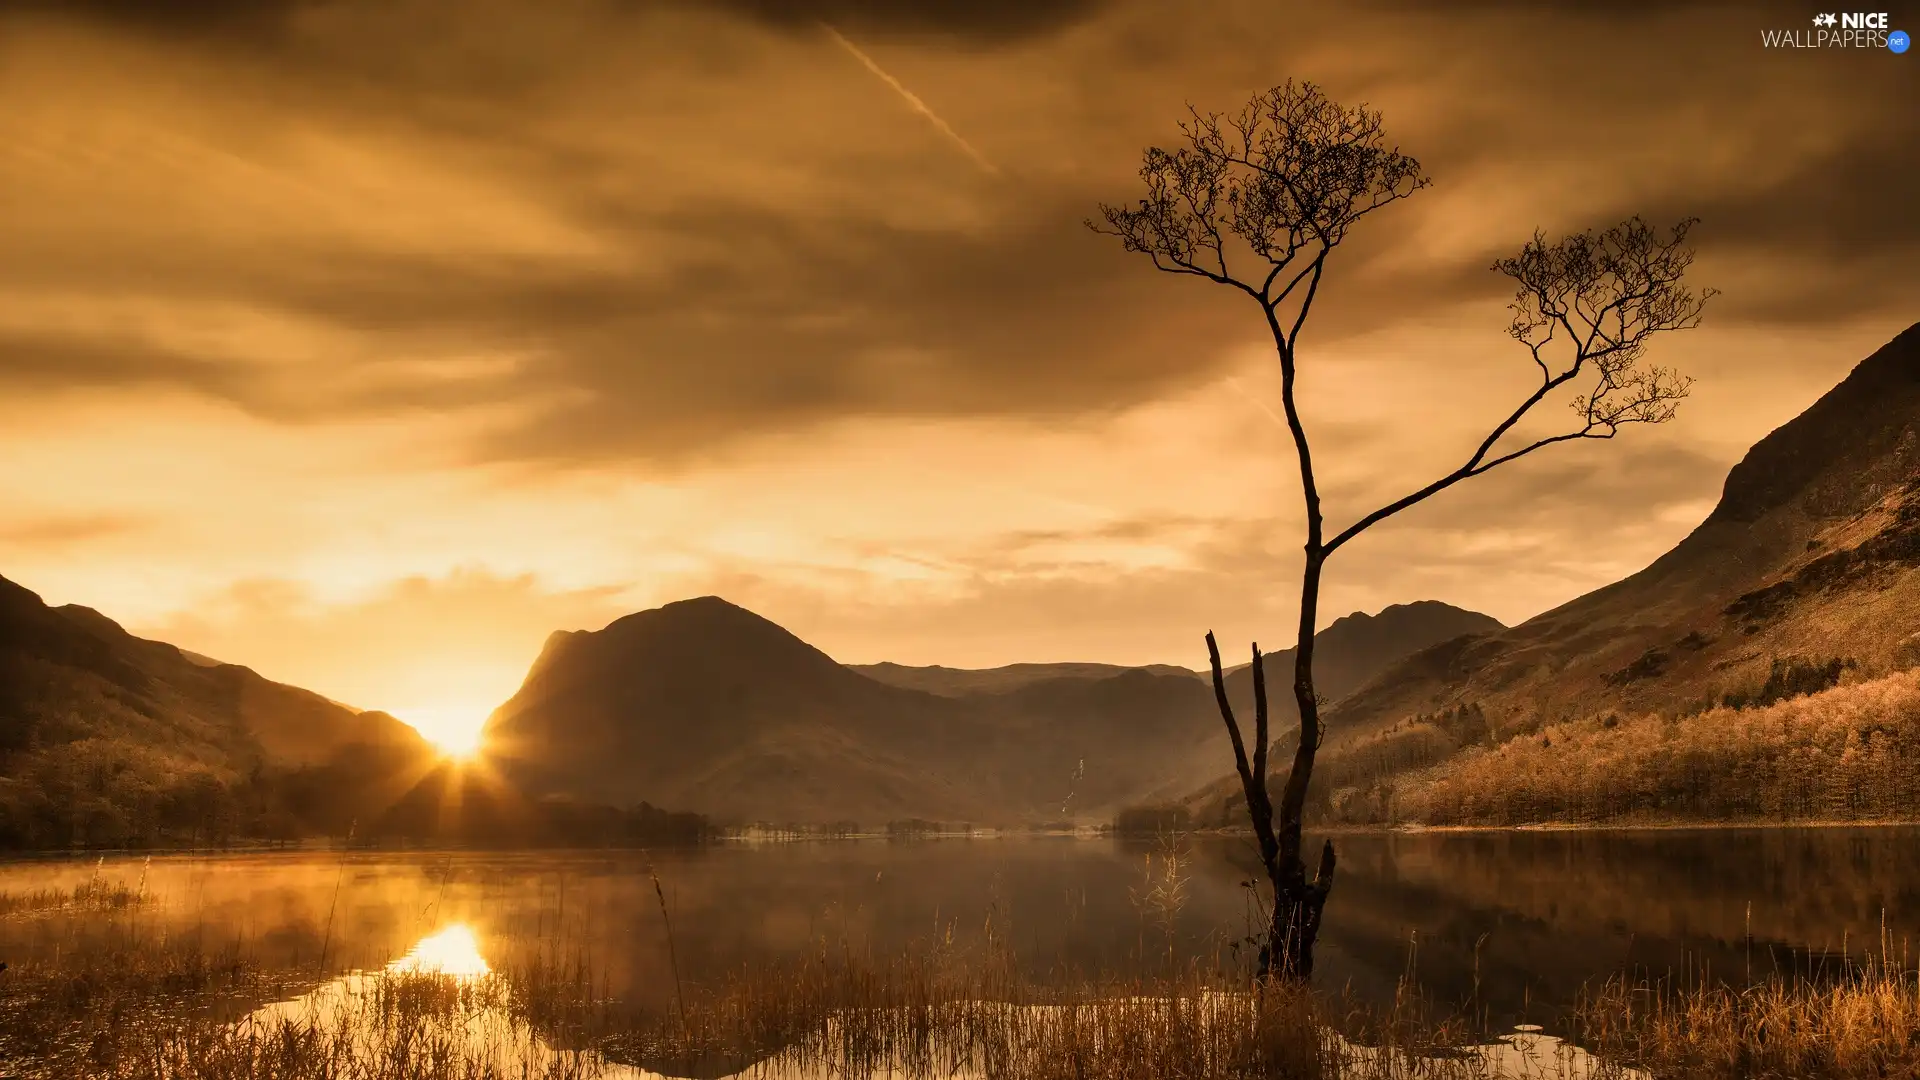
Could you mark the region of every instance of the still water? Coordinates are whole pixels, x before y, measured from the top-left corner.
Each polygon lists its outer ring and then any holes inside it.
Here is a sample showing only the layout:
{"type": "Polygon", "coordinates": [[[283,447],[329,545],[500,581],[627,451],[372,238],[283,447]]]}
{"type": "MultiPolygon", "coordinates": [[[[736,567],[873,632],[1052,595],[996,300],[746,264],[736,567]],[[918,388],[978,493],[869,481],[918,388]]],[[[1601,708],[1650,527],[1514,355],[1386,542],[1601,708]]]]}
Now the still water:
{"type": "MultiPolygon", "coordinates": [[[[1175,965],[1236,963],[1234,943],[1256,923],[1247,888],[1252,853],[1241,840],[1194,840],[1178,864],[1178,901],[1168,905],[1166,848],[1151,842],[1054,838],[724,845],[689,851],[409,854],[324,852],[17,861],[0,864],[0,891],[69,887],[97,874],[145,886],[160,902],[140,917],[216,944],[239,939],[265,964],[378,969],[411,958],[483,972],[511,942],[538,942],[591,957],[598,978],[623,997],[664,1002],[671,991],[667,927],[654,883],[657,874],[682,978],[716,977],[771,958],[798,956],[822,943],[882,955],[917,943],[1005,941],[1032,975],[1160,973],[1175,965]]],[[[1498,1030],[1529,1022],[1552,1030],[1584,984],[1622,971],[1737,980],[1830,968],[1890,940],[1896,952],[1920,934],[1920,829],[1844,829],[1372,834],[1337,837],[1340,867],[1322,935],[1318,984],[1384,1003],[1408,976],[1436,1001],[1469,1006],[1498,1030]]],[[[30,957],[56,937],[32,921],[0,919],[0,957],[30,957]]]]}

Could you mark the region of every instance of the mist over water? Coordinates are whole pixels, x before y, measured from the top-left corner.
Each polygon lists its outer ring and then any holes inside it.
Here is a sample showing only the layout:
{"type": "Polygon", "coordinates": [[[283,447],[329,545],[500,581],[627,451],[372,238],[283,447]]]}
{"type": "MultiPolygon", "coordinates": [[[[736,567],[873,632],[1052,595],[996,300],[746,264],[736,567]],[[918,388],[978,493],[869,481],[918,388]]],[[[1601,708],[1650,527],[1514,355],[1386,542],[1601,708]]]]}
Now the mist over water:
{"type": "MultiPolygon", "coordinates": [[[[1177,911],[1153,898],[1167,882],[1166,847],[1155,841],[1045,839],[815,842],[649,852],[491,853],[283,853],[30,860],[0,864],[0,890],[69,887],[94,875],[144,882],[159,901],[136,916],[168,934],[198,934],[210,945],[240,941],[262,964],[314,969],[422,964],[485,972],[537,953],[588,960],[610,993],[661,1006],[672,993],[674,961],[685,980],[717,979],[757,964],[825,949],[885,956],[917,944],[946,943],[963,950],[1004,942],[1036,980],[1246,964],[1234,942],[1252,930],[1251,853],[1244,841],[1193,837],[1180,863],[1177,911]],[[658,875],[672,926],[673,959],[650,871],[658,875]]],[[[1384,1004],[1408,974],[1436,1002],[1483,1011],[1490,1027],[1555,1023],[1583,985],[1621,971],[1738,981],[1783,972],[1822,974],[1889,941],[1895,952],[1920,935],[1920,829],[1851,829],[1377,834],[1339,836],[1340,871],[1328,912],[1317,979],[1321,988],[1384,1004]]],[[[72,937],[43,921],[0,920],[0,955],[27,959],[72,937]]]]}

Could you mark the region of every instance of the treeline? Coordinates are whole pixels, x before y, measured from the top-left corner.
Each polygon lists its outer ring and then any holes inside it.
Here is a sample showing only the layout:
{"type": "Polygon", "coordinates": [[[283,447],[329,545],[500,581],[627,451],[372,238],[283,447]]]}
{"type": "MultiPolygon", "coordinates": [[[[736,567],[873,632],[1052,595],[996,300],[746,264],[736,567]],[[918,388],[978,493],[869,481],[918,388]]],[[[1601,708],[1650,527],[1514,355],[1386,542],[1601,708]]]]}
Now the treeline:
{"type": "Polygon", "coordinates": [[[313,838],[354,838],[357,843],[409,842],[482,846],[615,846],[698,842],[712,831],[704,817],[642,805],[626,808],[521,798],[497,781],[485,782],[445,766],[423,771],[419,757],[386,748],[355,747],[323,765],[292,768],[255,766],[241,776],[213,765],[120,740],[96,737],[0,754],[0,850],[153,849],[287,843],[313,838]]]}
{"type": "MultiPolygon", "coordinates": [[[[1422,777],[1396,784],[1398,818],[1438,825],[1639,820],[1891,820],[1920,816],[1920,671],[1910,671],[1751,708],[1718,707],[1686,716],[1607,717],[1554,725],[1460,757],[1422,777]]],[[[1777,667],[1781,684],[1828,679],[1830,666],[1808,675],[1777,667]]]]}
{"type": "Polygon", "coordinates": [[[95,737],[5,754],[0,760],[0,849],[129,848],[226,845],[241,840],[293,840],[312,831],[324,831],[324,822],[307,820],[298,803],[335,796],[336,789],[321,781],[304,787],[312,799],[299,801],[287,779],[258,769],[240,777],[209,763],[173,756],[121,740],[95,737]]]}
{"type": "Polygon", "coordinates": [[[972,822],[953,823],[916,818],[890,820],[886,826],[886,834],[891,838],[909,838],[926,836],[960,834],[972,834],[975,828],[972,822]]]}
{"type": "Polygon", "coordinates": [[[1121,835],[1134,836],[1157,835],[1187,831],[1192,825],[1190,810],[1184,806],[1173,805],[1169,806],[1141,806],[1125,808],[1118,813],[1113,824],[1113,831],[1121,835]]]}
{"type": "Polygon", "coordinates": [[[564,847],[625,847],[682,845],[703,842],[715,834],[705,815],[661,809],[645,802],[627,808],[555,798],[527,799],[488,771],[443,764],[408,789],[403,797],[363,822],[355,832],[356,842],[374,845],[393,842],[487,848],[564,847]]]}
{"type": "MultiPolygon", "coordinates": [[[[1429,768],[1491,738],[1493,729],[1484,708],[1476,703],[1462,703],[1443,710],[1415,715],[1364,741],[1321,753],[1316,765],[1304,809],[1308,822],[1340,824],[1389,824],[1398,821],[1396,793],[1408,773],[1429,768]]],[[[1237,781],[1197,824],[1201,827],[1237,828],[1246,824],[1245,800],[1237,781]]],[[[1286,743],[1277,743],[1271,755],[1279,761],[1289,761],[1297,735],[1286,743]]],[[[1287,774],[1283,764],[1268,780],[1276,795],[1287,774]]]]}

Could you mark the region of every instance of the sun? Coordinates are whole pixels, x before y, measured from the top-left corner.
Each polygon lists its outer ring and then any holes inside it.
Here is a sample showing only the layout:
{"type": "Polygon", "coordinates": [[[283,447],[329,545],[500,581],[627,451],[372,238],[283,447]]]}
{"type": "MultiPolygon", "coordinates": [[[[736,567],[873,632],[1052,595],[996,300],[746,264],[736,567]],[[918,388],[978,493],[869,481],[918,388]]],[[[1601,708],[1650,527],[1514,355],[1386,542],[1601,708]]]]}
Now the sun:
{"type": "Polygon", "coordinates": [[[479,756],[483,746],[483,731],[489,710],[483,707],[455,706],[422,706],[399,711],[394,714],[410,725],[444,757],[458,761],[470,760],[479,756]]]}

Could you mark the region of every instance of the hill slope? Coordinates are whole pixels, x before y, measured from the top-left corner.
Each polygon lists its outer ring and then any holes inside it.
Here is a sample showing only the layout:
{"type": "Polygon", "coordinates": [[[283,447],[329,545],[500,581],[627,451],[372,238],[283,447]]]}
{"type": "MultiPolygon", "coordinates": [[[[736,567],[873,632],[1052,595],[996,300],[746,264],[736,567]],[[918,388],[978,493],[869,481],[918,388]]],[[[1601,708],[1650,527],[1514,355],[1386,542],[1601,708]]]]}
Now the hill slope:
{"type": "MultiPolygon", "coordinates": [[[[1697,529],[1644,570],[1500,633],[1450,641],[1414,654],[1338,703],[1329,713],[1329,785],[1355,778],[1339,761],[1367,757],[1382,769],[1429,762],[1463,739],[1496,741],[1602,711],[1688,713],[1715,703],[1760,701],[1786,689],[1815,689],[1834,678],[1863,679],[1885,674],[1920,661],[1920,446],[1920,324],[1891,340],[1800,415],[1759,441],[1729,473],[1719,503],[1697,529]],[[1440,715],[1473,715],[1464,727],[1440,715]]],[[[1222,780],[1200,799],[1202,816],[1212,817],[1232,788],[1222,780]]]]}
{"type": "Polygon", "coordinates": [[[267,680],[246,668],[189,656],[170,645],[133,637],[105,615],[84,607],[50,608],[35,593],[0,577],[0,846],[49,846],[151,843],[172,835],[209,842],[227,836],[344,830],[347,821],[397,793],[400,784],[428,768],[434,755],[413,729],[387,714],[350,710],[309,692],[267,680]],[[296,773],[308,783],[285,782],[296,773]]]}

